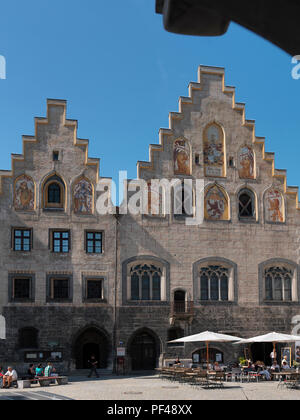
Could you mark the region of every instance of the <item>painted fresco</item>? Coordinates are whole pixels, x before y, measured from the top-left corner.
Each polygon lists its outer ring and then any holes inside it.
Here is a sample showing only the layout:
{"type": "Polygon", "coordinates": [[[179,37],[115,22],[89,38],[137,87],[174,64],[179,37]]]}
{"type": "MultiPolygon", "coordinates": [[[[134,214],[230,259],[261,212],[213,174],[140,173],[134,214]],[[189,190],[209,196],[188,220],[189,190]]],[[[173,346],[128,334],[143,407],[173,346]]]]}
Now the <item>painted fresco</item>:
{"type": "Polygon", "coordinates": [[[284,203],[282,195],[280,191],[276,189],[272,189],[267,192],[265,196],[265,204],[266,220],[269,222],[279,223],[283,223],[284,221],[284,203]]]}
{"type": "Polygon", "coordinates": [[[93,188],[91,184],[86,180],[82,179],[75,185],[74,190],[74,212],[80,214],[92,214],[93,212],[93,188]]]}
{"type": "Polygon", "coordinates": [[[35,185],[31,177],[24,175],[17,178],[15,183],[14,202],[14,206],[16,210],[25,211],[33,211],[35,208],[35,185]]]}
{"type": "Polygon", "coordinates": [[[228,201],[223,190],[216,185],[211,187],[206,194],[205,199],[205,219],[210,220],[228,220],[229,216],[228,201]]]}
{"type": "Polygon", "coordinates": [[[182,175],[191,175],[190,162],[190,147],[187,141],[183,139],[179,139],[175,141],[174,146],[174,170],[175,174],[182,175]]]}
{"type": "Polygon", "coordinates": [[[204,135],[203,146],[204,160],[205,172],[205,176],[217,177],[221,177],[225,176],[225,152],[224,135],[221,127],[216,124],[213,124],[206,128],[204,135]]]}
{"type": "Polygon", "coordinates": [[[251,147],[247,146],[245,146],[240,149],[238,157],[238,163],[239,177],[243,179],[254,179],[255,177],[255,164],[254,153],[251,147]]]}

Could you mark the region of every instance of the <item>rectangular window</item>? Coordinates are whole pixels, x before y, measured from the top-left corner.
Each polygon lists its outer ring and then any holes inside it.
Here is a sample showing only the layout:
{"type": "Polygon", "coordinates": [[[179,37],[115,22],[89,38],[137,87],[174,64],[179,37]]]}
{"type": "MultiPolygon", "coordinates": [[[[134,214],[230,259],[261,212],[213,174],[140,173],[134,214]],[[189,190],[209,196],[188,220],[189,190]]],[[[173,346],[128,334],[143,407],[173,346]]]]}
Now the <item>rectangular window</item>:
{"type": "Polygon", "coordinates": [[[53,231],[52,234],[52,251],[55,253],[69,253],[70,249],[70,232],[68,231],[53,231]]]}
{"type": "Polygon", "coordinates": [[[29,278],[17,278],[13,279],[13,299],[16,300],[29,300],[31,297],[31,279],[29,278]]]}
{"type": "Polygon", "coordinates": [[[32,235],[32,230],[30,229],[13,229],[13,247],[14,251],[18,251],[29,252],[31,251],[32,235]]]}
{"type": "Polygon", "coordinates": [[[93,279],[88,279],[87,282],[87,299],[90,300],[103,300],[104,295],[103,292],[103,279],[91,280],[93,279]]]}
{"type": "Polygon", "coordinates": [[[89,254],[102,254],[103,252],[103,247],[102,240],[103,236],[102,232],[86,232],[86,252],[89,254]]]}
{"type": "Polygon", "coordinates": [[[61,278],[52,278],[51,281],[51,299],[56,300],[65,300],[69,299],[70,295],[69,291],[70,289],[70,281],[67,277],[66,279],[61,278]]]}

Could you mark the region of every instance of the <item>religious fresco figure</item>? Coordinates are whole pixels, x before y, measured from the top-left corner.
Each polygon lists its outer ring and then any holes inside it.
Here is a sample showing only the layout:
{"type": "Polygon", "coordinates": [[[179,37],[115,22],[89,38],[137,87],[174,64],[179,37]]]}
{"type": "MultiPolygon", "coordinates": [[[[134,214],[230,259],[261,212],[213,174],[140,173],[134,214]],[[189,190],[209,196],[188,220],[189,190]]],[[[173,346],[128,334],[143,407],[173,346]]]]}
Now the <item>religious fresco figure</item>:
{"type": "Polygon", "coordinates": [[[247,146],[245,146],[240,149],[238,156],[238,163],[239,177],[243,179],[254,179],[255,177],[255,162],[254,153],[251,147],[247,146]]]}
{"type": "Polygon", "coordinates": [[[279,223],[283,223],[285,219],[284,216],[284,204],[283,197],[280,191],[276,189],[271,189],[266,193],[265,198],[265,202],[266,220],[269,222],[279,223]]]}
{"type": "Polygon", "coordinates": [[[174,170],[175,174],[180,175],[187,175],[187,176],[191,175],[190,160],[190,147],[188,143],[185,139],[179,139],[175,141],[174,146],[174,170]]]}
{"type": "Polygon", "coordinates": [[[229,215],[228,200],[225,194],[219,186],[215,185],[210,187],[207,192],[205,196],[205,209],[204,207],[205,215],[205,220],[229,220],[229,215]]]}
{"type": "Polygon", "coordinates": [[[225,147],[224,134],[222,129],[219,125],[215,124],[211,124],[205,129],[204,133],[203,146],[204,162],[205,172],[205,176],[220,177],[225,176],[225,147]]]}
{"type": "Polygon", "coordinates": [[[90,182],[89,182],[85,179],[80,179],[82,180],[78,181],[74,187],[73,193],[74,203],[74,212],[80,214],[92,214],[93,212],[93,188],[90,182]]]}
{"type": "Polygon", "coordinates": [[[35,186],[34,182],[31,177],[26,175],[22,175],[16,179],[15,183],[14,200],[14,206],[16,210],[23,211],[34,211],[35,207],[35,186]]]}

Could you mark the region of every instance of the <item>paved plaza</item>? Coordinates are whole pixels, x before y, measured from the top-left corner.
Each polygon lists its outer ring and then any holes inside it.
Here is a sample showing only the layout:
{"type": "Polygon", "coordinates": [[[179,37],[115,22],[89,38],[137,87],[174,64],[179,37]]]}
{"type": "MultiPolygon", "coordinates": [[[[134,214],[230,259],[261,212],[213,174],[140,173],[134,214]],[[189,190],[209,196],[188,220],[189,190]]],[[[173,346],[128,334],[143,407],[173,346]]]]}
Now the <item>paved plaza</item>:
{"type": "Polygon", "coordinates": [[[69,377],[69,385],[61,386],[53,386],[45,388],[34,386],[30,389],[26,390],[15,389],[7,390],[0,390],[0,400],[16,400],[20,399],[39,400],[100,400],[115,401],[126,400],[130,401],[145,400],[150,400],[154,401],[165,400],[175,401],[190,400],[300,400],[300,390],[288,390],[281,386],[278,388],[278,382],[245,383],[233,382],[225,383],[224,389],[211,389],[207,390],[160,379],[158,376],[136,376],[124,377],[109,375],[111,376],[103,376],[99,379],[87,379],[83,377],[69,377]]]}

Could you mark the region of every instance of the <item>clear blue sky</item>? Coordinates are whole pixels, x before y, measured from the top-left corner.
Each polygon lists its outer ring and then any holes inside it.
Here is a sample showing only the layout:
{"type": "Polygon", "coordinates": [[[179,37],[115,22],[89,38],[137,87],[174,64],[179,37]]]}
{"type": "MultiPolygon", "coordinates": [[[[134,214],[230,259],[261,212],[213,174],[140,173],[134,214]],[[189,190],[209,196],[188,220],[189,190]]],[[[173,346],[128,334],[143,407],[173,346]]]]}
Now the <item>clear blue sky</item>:
{"type": "Polygon", "coordinates": [[[246,118],[256,120],[256,135],[266,137],[266,149],[276,153],[276,168],[288,170],[288,185],[300,185],[299,162],[300,118],[300,80],[296,81],[291,78],[291,57],[261,38],[234,24],[224,37],[208,38],[181,36],[167,33],[163,28],[162,17],[155,14],[155,0],[9,0],[1,3],[0,54],[6,57],[7,65],[7,80],[0,80],[0,169],[11,169],[10,153],[22,153],[22,134],[34,135],[34,116],[46,116],[46,98],[68,99],[68,118],[79,120],[79,137],[90,139],[89,156],[101,158],[101,175],[117,178],[119,170],[127,170],[130,178],[136,178],[136,161],[148,159],[148,147],[150,143],[158,143],[158,131],[160,127],[168,127],[168,112],[178,110],[178,97],[187,95],[189,81],[197,81],[197,69],[200,64],[226,67],[226,84],[236,86],[237,101],[246,103],[246,118]]]}

